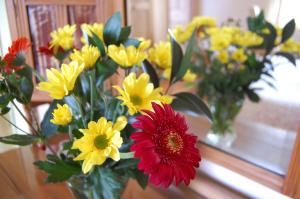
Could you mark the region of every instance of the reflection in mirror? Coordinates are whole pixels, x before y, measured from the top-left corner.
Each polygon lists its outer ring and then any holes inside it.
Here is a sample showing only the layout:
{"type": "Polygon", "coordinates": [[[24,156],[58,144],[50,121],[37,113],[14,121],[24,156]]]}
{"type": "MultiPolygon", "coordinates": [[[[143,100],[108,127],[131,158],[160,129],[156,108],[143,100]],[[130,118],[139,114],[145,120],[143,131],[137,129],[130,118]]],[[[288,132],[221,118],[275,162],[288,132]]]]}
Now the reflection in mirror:
{"type": "MultiPolygon", "coordinates": [[[[257,93],[261,99],[259,103],[254,103],[246,98],[233,126],[234,135],[229,144],[217,142],[207,139],[207,133],[209,130],[209,124],[200,125],[199,118],[194,118],[190,117],[190,123],[193,130],[199,133],[201,141],[214,147],[259,166],[279,175],[286,175],[288,168],[298,126],[300,123],[300,113],[299,109],[300,97],[299,91],[300,85],[300,68],[293,66],[286,58],[272,56],[272,60],[275,70],[269,73],[274,77],[274,80],[268,79],[277,89],[272,88],[262,80],[254,82],[251,87],[261,88],[257,93]]],[[[231,0],[220,0],[216,1],[206,0],[188,0],[184,1],[176,0],[163,1],[153,0],[128,0],[128,23],[134,26],[133,35],[148,38],[153,41],[153,45],[158,42],[167,40],[167,28],[173,29],[179,24],[185,27],[190,23],[194,16],[211,16],[216,20],[218,27],[229,19],[233,19],[238,22],[243,30],[247,30],[247,17],[258,15],[261,9],[264,10],[265,19],[274,25],[274,27],[282,27],[294,17],[297,25],[293,39],[297,40],[299,33],[297,27],[300,26],[300,16],[295,9],[300,3],[290,0],[286,1],[274,0],[251,0],[247,1],[231,0]]],[[[274,52],[280,51],[280,47],[275,47],[274,52]]]]}

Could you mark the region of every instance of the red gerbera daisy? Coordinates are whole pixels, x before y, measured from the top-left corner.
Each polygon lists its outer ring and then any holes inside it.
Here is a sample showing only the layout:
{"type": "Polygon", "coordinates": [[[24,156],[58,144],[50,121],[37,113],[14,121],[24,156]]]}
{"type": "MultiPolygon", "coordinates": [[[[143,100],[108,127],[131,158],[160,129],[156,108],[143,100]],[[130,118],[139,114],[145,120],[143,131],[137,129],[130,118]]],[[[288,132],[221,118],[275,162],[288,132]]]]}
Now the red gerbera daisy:
{"type": "Polygon", "coordinates": [[[196,136],[187,133],[188,128],[184,117],[174,111],[170,105],[164,104],[162,106],[152,102],[153,111],[143,110],[145,114],[137,117],[137,121],[132,125],[136,128],[141,129],[141,131],[130,135],[134,142],[130,150],[135,152],[135,157],[140,158],[140,162],[138,165],[138,169],[143,170],[146,175],[148,173],[150,182],[156,186],[161,185],[166,188],[175,180],[177,186],[182,180],[187,185],[189,184],[190,180],[194,178],[196,173],[195,168],[199,167],[199,163],[201,159],[198,149],[195,146],[197,140],[196,136]]]}
{"type": "Polygon", "coordinates": [[[4,69],[4,70],[6,73],[10,73],[13,69],[15,70],[19,70],[24,63],[25,59],[25,53],[27,52],[31,45],[29,40],[27,38],[23,37],[21,37],[14,41],[10,47],[8,49],[8,53],[4,56],[3,60],[6,62],[6,66],[4,69]]]}

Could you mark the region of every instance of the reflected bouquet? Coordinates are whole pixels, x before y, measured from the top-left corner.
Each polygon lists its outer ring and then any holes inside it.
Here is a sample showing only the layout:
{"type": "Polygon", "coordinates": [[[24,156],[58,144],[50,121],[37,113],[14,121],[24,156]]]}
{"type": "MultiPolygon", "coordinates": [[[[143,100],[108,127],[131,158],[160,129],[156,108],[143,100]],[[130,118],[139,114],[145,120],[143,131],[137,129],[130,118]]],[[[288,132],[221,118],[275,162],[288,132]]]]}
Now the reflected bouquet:
{"type": "MultiPolygon", "coordinates": [[[[144,189],[148,182],[158,186],[169,187],[174,181],[177,186],[183,181],[187,186],[195,176],[201,157],[196,145],[197,137],[189,133],[187,124],[184,117],[175,111],[174,107],[182,111],[204,114],[211,118],[209,110],[197,96],[187,92],[177,93],[170,95],[160,85],[159,78],[155,70],[147,59],[150,41],[130,37],[131,26],[122,27],[120,13],[116,13],[104,24],[85,24],[81,26],[83,33],[82,41],[83,47],[79,49],[74,47],[74,33],[77,27],[68,25],[51,33],[51,40],[46,47],[40,47],[40,52],[55,58],[60,65],[46,70],[46,77],[42,77],[31,67],[26,64],[25,54],[31,45],[28,39],[20,38],[13,42],[7,53],[1,61],[0,100],[1,116],[6,119],[4,115],[14,106],[24,118],[31,128],[31,133],[25,131],[10,121],[8,121],[23,133],[0,137],[0,142],[24,146],[36,143],[43,145],[51,151],[44,160],[39,160],[34,163],[37,167],[48,173],[47,182],[51,183],[67,181],[75,196],[79,198],[119,198],[129,178],[136,179],[144,189]],[[39,81],[36,88],[47,93],[53,99],[40,124],[37,120],[29,121],[15,103],[16,101],[27,106],[30,105],[34,87],[31,74],[35,74],[39,81]],[[51,137],[59,133],[64,133],[69,136],[59,151],[52,150],[49,144],[51,137]]],[[[169,86],[176,82],[181,81],[188,68],[186,63],[191,59],[191,50],[184,53],[174,38],[170,37],[171,42],[170,53],[177,53],[181,56],[174,56],[170,62],[170,79],[169,86]]],[[[155,52],[150,55],[154,56],[155,52]]]]}
{"type": "Polygon", "coordinates": [[[192,41],[198,43],[193,50],[193,54],[192,65],[190,69],[193,73],[197,74],[197,81],[195,81],[195,86],[198,90],[198,96],[207,99],[212,111],[214,117],[213,126],[213,133],[222,135],[232,132],[232,124],[234,119],[239,112],[243,104],[245,97],[254,102],[258,102],[260,98],[256,92],[261,89],[252,84],[258,81],[263,81],[272,87],[274,87],[272,83],[273,79],[272,73],[275,65],[271,59],[275,56],[280,56],[285,58],[290,62],[295,65],[295,61],[294,54],[299,53],[299,44],[291,39],[295,29],[295,24],[294,20],[289,21],[282,29],[273,25],[265,20],[263,10],[260,14],[254,17],[248,17],[247,21],[248,29],[246,30],[240,27],[239,22],[233,20],[229,20],[218,27],[215,20],[210,17],[196,17],[184,28],[181,26],[176,26],[173,30],[176,39],[183,44],[192,41]]]}

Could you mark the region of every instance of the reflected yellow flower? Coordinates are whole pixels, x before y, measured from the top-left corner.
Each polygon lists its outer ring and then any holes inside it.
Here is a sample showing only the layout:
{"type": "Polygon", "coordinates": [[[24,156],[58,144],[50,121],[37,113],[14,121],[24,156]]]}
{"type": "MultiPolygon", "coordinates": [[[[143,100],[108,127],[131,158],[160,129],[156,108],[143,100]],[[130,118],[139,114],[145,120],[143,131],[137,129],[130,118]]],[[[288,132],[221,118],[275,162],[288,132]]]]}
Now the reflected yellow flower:
{"type": "Polygon", "coordinates": [[[64,49],[64,50],[68,50],[72,48],[73,47],[74,39],[73,35],[76,30],[76,25],[71,25],[73,26],[67,25],[65,26],[57,29],[57,30],[50,33],[51,39],[50,43],[50,47],[54,49],[54,53],[55,51],[56,53],[59,48],[60,47],[64,49]]]}
{"type": "Polygon", "coordinates": [[[235,51],[232,53],[232,59],[238,62],[242,62],[241,63],[247,60],[247,56],[244,51],[243,49],[239,49],[235,51]]]}
{"type": "Polygon", "coordinates": [[[204,26],[211,27],[215,27],[216,25],[216,20],[214,18],[207,16],[197,16],[193,18],[190,24],[190,26],[194,26],[192,27],[197,28],[204,26]]]}
{"type": "Polygon", "coordinates": [[[286,42],[281,45],[280,50],[281,51],[283,52],[294,53],[300,54],[300,44],[295,41],[292,39],[288,39],[286,42]]]}
{"type": "Polygon", "coordinates": [[[181,43],[185,43],[188,39],[189,40],[192,35],[194,28],[190,26],[187,27],[185,31],[182,26],[178,25],[173,29],[173,33],[177,42],[181,43]]]}
{"type": "Polygon", "coordinates": [[[240,34],[236,34],[234,38],[233,36],[233,43],[240,46],[246,47],[250,46],[254,46],[262,44],[263,40],[264,39],[255,33],[248,31],[245,32],[241,32],[240,34]]]}
{"type": "Polygon", "coordinates": [[[154,88],[153,84],[149,82],[149,75],[145,73],[142,73],[137,79],[135,73],[130,73],[124,80],[123,85],[122,83],[123,89],[118,86],[112,86],[122,95],[117,97],[119,99],[123,101],[123,105],[127,105],[129,112],[130,115],[134,115],[135,113],[140,112],[143,110],[152,110],[152,106],[151,104],[152,102],[161,103],[166,103],[168,104],[172,102],[172,98],[169,96],[165,95],[161,95],[162,88],[154,88]]]}
{"type": "Polygon", "coordinates": [[[227,51],[222,50],[220,51],[219,52],[217,56],[218,59],[224,64],[228,63],[229,58],[228,53],[227,51]]]}
{"type": "Polygon", "coordinates": [[[136,65],[140,64],[143,60],[147,58],[147,54],[142,50],[133,46],[130,46],[125,48],[124,45],[121,44],[120,46],[113,45],[109,45],[108,48],[108,56],[117,63],[121,66],[127,68],[136,65]]]}
{"type": "MultiPolygon", "coordinates": [[[[195,73],[193,73],[189,68],[183,77],[182,80],[188,82],[192,82],[196,80],[197,76],[195,73]]],[[[169,69],[165,69],[163,73],[163,77],[167,79],[168,80],[170,79],[171,73],[171,68],[167,68],[169,69]]]]}
{"type": "Polygon", "coordinates": [[[50,120],[50,122],[56,125],[65,125],[69,124],[72,120],[72,114],[70,109],[68,105],[66,104],[63,105],[57,104],[57,109],[54,110],[52,114],[53,115],[53,119],[50,120]]]}
{"type": "Polygon", "coordinates": [[[40,82],[38,86],[39,90],[48,92],[51,97],[55,99],[61,99],[66,96],[70,94],[70,93],[73,89],[77,78],[83,70],[84,68],[84,64],[79,65],[77,61],[72,61],[72,62],[67,65],[68,64],[62,64],[61,69],[61,71],[58,70],[54,68],[48,69],[46,71],[48,82],[40,82]]]}
{"type": "Polygon", "coordinates": [[[75,52],[70,55],[71,60],[76,61],[80,64],[84,64],[85,68],[90,68],[94,66],[97,60],[100,56],[100,53],[97,47],[85,45],[80,51],[76,50],[73,51],[75,52]]]}
{"type": "Polygon", "coordinates": [[[156,43],[154,47],[149,50],[149,58],[150,62],[154,63],[158,67],[162,69],[166,69],[171,67],[172,58],[171,57],[171,46],[170,42],[161,42],[157,44],[156,43]]]}
{"type": "Polygon", "coordinates": [[[210,39],[211,44],[210,49],[211,50],[216,50],[218,51],[223,50],[228,48],[231,43],[231,41],[232,37],[228,34],[223,34],[225,35],[219,34],[215,34],[217,35],[212,35],[210,39]]]}
{"type": "Polygon", "coordinates": [[[72,149],[79,149],[81,153],[73,160],[78,161],[83,160],[82,170],[84,174],[88,173],[95,165],[102,165],[108,157],[109,157],[115,161],[120,161],[120,156],[119,149],[123,143],[123,139],[120,135],[120,131],[126,127],[127,121],[126,117],[122,116],[117,119],[115,124],[103,117],[102,117],[96,122],[93,121],[89,122],[87,129],[80,129],[84,136],[79,139],[74,141],[72,149]]]}

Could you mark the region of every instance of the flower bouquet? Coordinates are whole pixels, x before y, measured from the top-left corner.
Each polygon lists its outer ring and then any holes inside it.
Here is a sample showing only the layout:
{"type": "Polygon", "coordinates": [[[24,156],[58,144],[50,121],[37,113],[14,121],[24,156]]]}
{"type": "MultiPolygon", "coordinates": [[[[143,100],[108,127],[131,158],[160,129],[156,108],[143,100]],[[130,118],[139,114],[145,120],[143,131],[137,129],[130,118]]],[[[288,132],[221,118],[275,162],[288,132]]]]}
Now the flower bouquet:
{"type": "MultiPolygon", "coordinates": [[[[24,134],[15,134],[0,138],[0,142],[24,146],[36,143],[44,145],[52,152],[47,155],[46,160],[38,160],[34,164],[49,174],[45,182],[52,183],[66,181],[77,198],[119,198],[129,178],[136,179],[141,187],[145,188],[148,181],[156,186],[169,187],[174,181],[177,186],[183,181],[187,186],[195,176],[201,157],[196,145],[197,137],[188,132],[188,127],[184,117],[175,111],[173,107],[182,111],[204,114],[211,118],[209,110],[199,98],[191,93],[183,92],[170,95],[160,85],[159,77],[151,64],[147,59],[150,41],[130,37],[131,26],[122,27],[120,13],[116,13],[104,24],[85,24],[81,26],[83,33],[82,41],[84,45],[79,49],[74,47],[74,33],[77,27],[68,25],[51,33],[51,40],[47,46],[39,48],[41,52],[53,57],[57,60],[58,66],[46,70],[47,77],[42,77],[31,67],[26,64],[25,54],[31,45],[27,38],[20,38],[13,42],[6,55],[1,59],[0,100],[1,116],[6,119],[4,115],[14,106],[31,128],[31,134],[8,120],[13,125],[24,134]],[[25,105],[30,105],[34,87],[31,74],[35,74],[39,82],[36,89],[47,92],[53,99],[40,124],[37,120],[29,121],[17,106],[16,101],[25,105]],[[54,134],[64,133],[69,136],[59,151],[52,150],[49,141],[54,134]],[[105,83],[112,80],[111,76],[116,76],[118,80],[122,80],[121,84],[116,83],[112,87],[105,83]]],[[[188,46],[185,54],[171,35],[170,39],[171,46],[169,50],[173,55],[170,61],[170,76],[169,87],[177,81],[181,81],[188,68],[191,57],[192,42],[188,46]]]]}
{"type": "MultiPolygon", "coordinates": [[[[299,51],[299,45],[295,41],[291,39],[295,29],[295,24],[294,20],[289,21],[283,28],[275,27],[264,18],[264,14],[262,11],[258,16],[252,17],[248,17],[247,21],[248,25],[248,30],[242,29],[236,21],[230,20],[220,26],[216,26],[216,21],[210,17],[196,17],[184,28],[178,25],[173,31],[176,39],[183,44],[190,40],[194,31],[196,32],[197,44],[193,51],[192,66],[191,68],[192,72],[197,74],[197,80],[194,86],[198,88],[198,96],[207,100],[213,115],[212,134],[208,134],[213,137],[219,137],[221,142],[223,136],[231,135],[233,131],[232,127],[233,121],[240,111],[246,96],[253,102],[258,102],[260,98],[256,92],[261,89],[252,84],[258,81],[263,81],[273,87],[272,80],[273,80],[272,73],[274,69],[274,64],[271,59],[274,56],[282,56],[295,65],[295,59],[293,55],[299,51]]],[[[218,143],[218,139],[214,138],[218,143]]]]}

